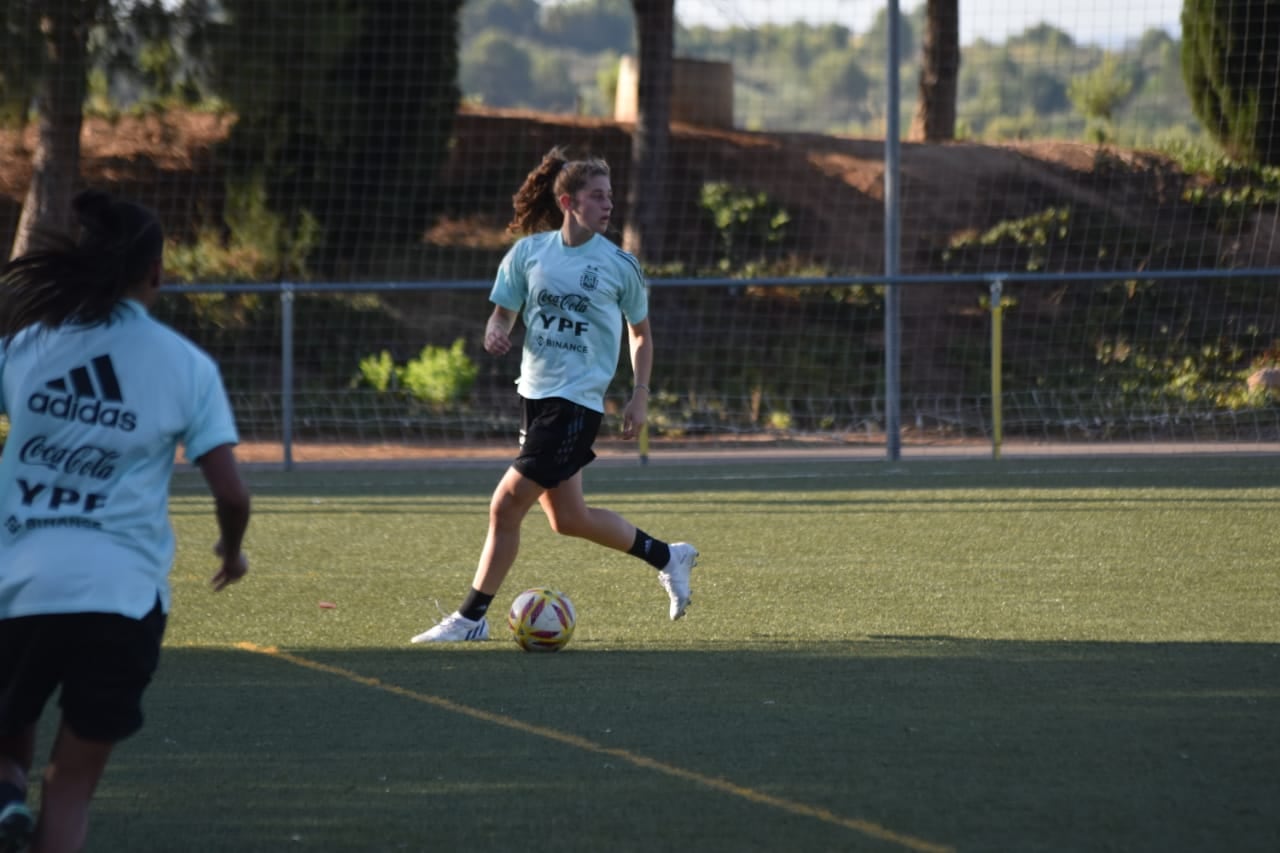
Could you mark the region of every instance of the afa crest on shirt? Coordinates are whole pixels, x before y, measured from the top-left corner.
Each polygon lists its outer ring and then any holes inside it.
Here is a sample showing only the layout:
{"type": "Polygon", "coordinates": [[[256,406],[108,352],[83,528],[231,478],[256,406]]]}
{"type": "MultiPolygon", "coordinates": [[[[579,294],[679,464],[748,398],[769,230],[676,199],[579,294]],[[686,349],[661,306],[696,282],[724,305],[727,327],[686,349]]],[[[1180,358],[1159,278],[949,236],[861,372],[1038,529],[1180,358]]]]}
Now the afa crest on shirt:
{"type": "Polygon", "coordinates": [[[593,266],[588,266],[584,271],[580,279],[580,286],[585,290],[590,291],[594,291],[597,287],[599,283],[598,272],[598,268],[593,266]]]}

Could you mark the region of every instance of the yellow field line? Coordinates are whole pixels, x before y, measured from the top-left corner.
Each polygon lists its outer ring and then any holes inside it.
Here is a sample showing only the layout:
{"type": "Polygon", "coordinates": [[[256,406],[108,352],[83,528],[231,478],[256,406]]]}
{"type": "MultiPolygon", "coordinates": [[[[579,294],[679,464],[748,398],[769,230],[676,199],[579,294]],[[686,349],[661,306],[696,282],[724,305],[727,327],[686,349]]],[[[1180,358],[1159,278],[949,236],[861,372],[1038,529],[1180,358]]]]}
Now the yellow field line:
{"type": "Polygon", "coordinates": [[[641,768],[651,770],[795,815],[812,818],[861,833],[875,839],[892,843],[919,853],[951,853],[954,848],[893,831],[870,821],[843,817],[828,810],[765,793],[724,780],[685,769],[621,749],[607,746],[575,735],[454,702],[448,699],[415,691],[349,670],[315,661],[271,647],[242,642],[235,645],[238,649],[275,658],[297,666],[328,674],[417,702],[619,760],[641,768]]]}

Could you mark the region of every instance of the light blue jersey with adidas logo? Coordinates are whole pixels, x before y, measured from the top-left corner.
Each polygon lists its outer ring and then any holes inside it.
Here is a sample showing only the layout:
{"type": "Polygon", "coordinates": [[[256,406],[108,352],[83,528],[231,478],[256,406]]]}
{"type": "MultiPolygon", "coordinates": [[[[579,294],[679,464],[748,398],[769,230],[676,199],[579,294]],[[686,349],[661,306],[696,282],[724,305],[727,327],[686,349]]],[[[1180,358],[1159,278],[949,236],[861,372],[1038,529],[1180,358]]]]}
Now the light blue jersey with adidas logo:
{"type": "Polygon", "coordinates": [[[518,390],[525,399],[564,398],[598,412],[604,412],[604,395],[618,368],[624,319],[632,325],[642,322],[648,315],[648,291],[637,259],[597,233],[577,248],[565,245],[558,230],[524,237],[510,249],[501,264],[489,299],[495,304],[520,313],[526,328],[518,390]]]}
{"type": "Polygon", "coordinates": [[[153,318],[139,302],[127,301],[118,307],[110,325],[26,329],[0,348],[0,411],[9,415],[11,426],[0,461],[0,618],[52,613],[103,612],[141,618],[159,602],[167,613],[170,601],[168,577],[176,548],[168,516],[169,483],[178,445],[192,461],[218,446],[239,441],[233,415],[215,362],[192,343],[153,318]]]}

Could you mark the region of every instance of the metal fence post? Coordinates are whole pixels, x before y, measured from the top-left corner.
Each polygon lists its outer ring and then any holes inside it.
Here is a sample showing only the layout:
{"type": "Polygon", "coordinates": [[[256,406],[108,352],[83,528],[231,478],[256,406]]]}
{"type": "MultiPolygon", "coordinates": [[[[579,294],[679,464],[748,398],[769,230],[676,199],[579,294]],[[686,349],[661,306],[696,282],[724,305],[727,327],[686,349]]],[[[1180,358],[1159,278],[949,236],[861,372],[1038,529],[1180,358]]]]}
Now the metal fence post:
{"type": "Polygon", "coordinates": [[[1002,297],[1004,278],[997,276],[990,279],[991,337],[991,392],[992,400],[991,404],[993,459],[1000,460],[1002,441],[1002,358],[1003,314],[1002,297]]]}
{"type": "Polygon", "coordinates": [[[885,424],[887,457],[889,461],[897,461],[901,454],[901,386],[900,371],[901,351],[900,284],[894,280],[900,273],[900,236],[899,159],[900,151],[898,118],[900,106],[899,75],[899,0],[888,0],[888,19],[886,73],[887,102],[884,159],[885,258],[886,290],[885,313],[885,377],[886,415],[885,424]]]}
{"type": "Polygon", "coordinates": [[[282,347],[281,382],[281,435],[283,459],[283,470],[287,472],[293,469],[293,391],[294,357],[293,353],[294,337],[294,308],[295,300],[294,285],[285,282],[281,287],[281,325],[282,347]]]}

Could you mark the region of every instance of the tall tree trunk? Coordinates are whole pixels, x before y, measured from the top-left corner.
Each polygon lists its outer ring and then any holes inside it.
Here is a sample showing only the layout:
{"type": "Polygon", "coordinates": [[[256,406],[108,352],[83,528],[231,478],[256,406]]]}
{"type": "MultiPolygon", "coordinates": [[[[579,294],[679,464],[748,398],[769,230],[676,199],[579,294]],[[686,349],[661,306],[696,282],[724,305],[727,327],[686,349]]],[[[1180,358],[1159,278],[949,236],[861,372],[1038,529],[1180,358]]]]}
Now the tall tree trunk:
{"type": "Polygon", "coordinates": [[[638,86],[636,123],[632,138],[631,167],[627,197],[628,210],[622,243],[627,251],[658,261],[662,252],[662,227],[659,221],[660,202],[665,189],[664,177],[669,146],[674,40],[674,0],[632,0],[635,13],[638,46],[637,67],[638,86]]]}
{"type": "Polygon", "coordinates": [[[916,111],[909,136],[912,140],[932,142],[949,141],[955,138],[956,107],[960,61],[958,0],[927,0],[925,28],[922,47],[922,65],[919,83],[919,96],[916,111]]]}
{"type": "Polygon", "coordinates": [[[33,158],[33,172],[14,240],[11,257],[15,257],[33,248],[32,238],[38,229],[70,230],[72,222],[70,206],[79,178],[82,112],[86,89],[87,57],[87,35],[97,0],[48,0],[40,16],[40,28],[43,36],[45,63],[36,99],[39,109],[38,138],[33,158]]]}

